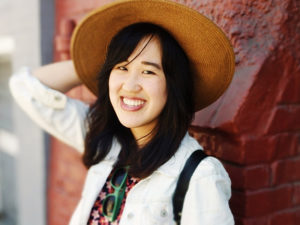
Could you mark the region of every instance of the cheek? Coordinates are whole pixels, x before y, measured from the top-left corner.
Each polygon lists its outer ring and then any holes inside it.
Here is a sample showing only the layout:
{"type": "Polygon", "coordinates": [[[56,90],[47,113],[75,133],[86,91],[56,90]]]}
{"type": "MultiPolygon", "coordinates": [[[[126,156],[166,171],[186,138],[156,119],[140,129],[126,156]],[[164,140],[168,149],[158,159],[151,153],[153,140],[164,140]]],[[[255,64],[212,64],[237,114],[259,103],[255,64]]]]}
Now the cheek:
{"type": "Polygon", "coordinates": [[[120,83],[119,83],[117,78],[116,80],[116,75],[115,77],[112,73],[109,78],[108,86],[109,88],[109,95],[111,103],[112,101],[115,97],[120,85],[120,83]]]}
{"type": "Polygon", "coordinates": [[[163,93],[162,91],[161,95],[163,108],[165,107],[168,97],[167,90],[165,86],[163,93]]]}
{"type": "Polygon", "coordinates": [[[155,102],[156,106],[160,109],[164,108],[165,105],[167,100],[167,91],[166,84],[165,80],[160,80],[162,81],[158,82],[152,86],[151,91],[152,95],[155,100],[155,102]]]}
{"type": "Polygon", "coordinates": [[[112,102],[112,91],[113,89],[112,84],[113,84],[111,79],[111,75],[109,78],[108,86],[109,92],[109,97],[111,104],[112,102]]]}
{"type": "Polygon", "coordinates": [[[166,79],[164,76],[164,78],[160,83],[160,88],[159,86],[161,97],[162,95],[166,102],[167,98],[167,94],[168,96],[167,92],[168,94],[167,87],[166,79]]]}
{"type": "Polygon", "coordinates": [[[108,83],[109,93],[110,94],[113,88],[112,76],[110,76],[109,79],[108,83]]]}

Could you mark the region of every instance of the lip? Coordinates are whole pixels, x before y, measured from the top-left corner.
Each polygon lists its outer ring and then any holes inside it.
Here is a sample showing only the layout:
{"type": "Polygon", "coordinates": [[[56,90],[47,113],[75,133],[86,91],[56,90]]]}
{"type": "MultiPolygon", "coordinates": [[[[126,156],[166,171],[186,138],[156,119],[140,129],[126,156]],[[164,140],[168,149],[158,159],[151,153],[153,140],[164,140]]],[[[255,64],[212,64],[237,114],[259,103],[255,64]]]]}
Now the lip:
{"type": "Polygon", "coordinates": [[[146,102],[146,100],[141,98],[134,97],[130,97],[122,96],[119,98],[121,99],[120,104],[121,102],[121,108],[126,111],[130,111],[135,112],[133,111],[138,111],[144,107],[146,102]],[[143,104],[135,106],[125,104],[123,100],[124,98],[132,100],[138,100],[143,101],[143,104]]]}

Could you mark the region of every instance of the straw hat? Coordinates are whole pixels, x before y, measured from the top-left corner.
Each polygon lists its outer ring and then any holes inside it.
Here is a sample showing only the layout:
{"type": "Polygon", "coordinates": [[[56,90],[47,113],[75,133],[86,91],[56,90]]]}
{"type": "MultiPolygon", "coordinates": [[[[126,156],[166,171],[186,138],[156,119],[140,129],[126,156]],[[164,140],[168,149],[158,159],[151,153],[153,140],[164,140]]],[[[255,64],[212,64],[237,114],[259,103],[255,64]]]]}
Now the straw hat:
{"type": "Polygon", "coordinates": [[[202,109],[217,100],[228,87],[233,77],[235,62],[233,50],[228,40],[223,32],[214,23],[198,12],[178,3],[164,0],[124,0],[113,2],[95,10],[86,16],[79,24],[76,28],[73,34],[71,44],[71,55],[78,75],[84,84],[97,96],[97,86],[96,77],[100,70],[105,58],[107,48],[113,36],[117,34],[121,29],[129,25],[140,22],[146,22],[155,24],[162,27],[171,33],[185,51],[188,56],[191,63],[192,69],[195,73],[194,83],[195,91],[196,110],[202,109]]]}

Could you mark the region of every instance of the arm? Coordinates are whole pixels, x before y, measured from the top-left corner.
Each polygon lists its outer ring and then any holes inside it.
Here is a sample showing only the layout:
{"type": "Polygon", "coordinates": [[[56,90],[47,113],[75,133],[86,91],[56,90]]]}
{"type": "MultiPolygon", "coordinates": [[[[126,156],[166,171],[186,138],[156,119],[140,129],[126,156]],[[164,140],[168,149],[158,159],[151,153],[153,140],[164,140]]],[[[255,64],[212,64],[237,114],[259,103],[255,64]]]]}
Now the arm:
{"type": "Polygon", "coordinates": [[[72,60],[68,60],[66,61],[58,62],[46,65],[38,68],[32,71],[32,75],[36,77],[42,83],[50,88],[54,89],[63,93],[65,93],[74,87],[80,84],[81,84],[81,82],[76,73],[72,60]]]}
{"type": "Polygon", "coordinates": [[[228,175],[220,161],[213,157],[208,157],[199,164],[192,177],[184,202],[181,223],[183,225],[234,225],[234,220],[228,202],[231,196],[231,182],[228,175]]]}
{"type": "Polygon", "coordinates": [[[66,62],[61,64],[50,64],[52,65],[42,67],[35,72],[35,76],[33,76],[29,68],[24,68],[13,75],[10,79],[9,84],[10,90],[16,102],[29,117],[46,131],[67,144],[82,152],[84,148],[84,140],[87,127],[85,121],[89,106],[83,102],[75,99],[70,98],[60,91],[66,91],[73,86],[78,84],[78,80],[71,71],[70,64],[66,62]],[[64,78],[61,85],[59,81],[59,76],[64,78]],[[66,77],[71,76],[71,82],[66,77]],[[58,70],[62,65],[62,71],[58,70]],[[45,71],[45,75],[41,72],[45,71]]]}

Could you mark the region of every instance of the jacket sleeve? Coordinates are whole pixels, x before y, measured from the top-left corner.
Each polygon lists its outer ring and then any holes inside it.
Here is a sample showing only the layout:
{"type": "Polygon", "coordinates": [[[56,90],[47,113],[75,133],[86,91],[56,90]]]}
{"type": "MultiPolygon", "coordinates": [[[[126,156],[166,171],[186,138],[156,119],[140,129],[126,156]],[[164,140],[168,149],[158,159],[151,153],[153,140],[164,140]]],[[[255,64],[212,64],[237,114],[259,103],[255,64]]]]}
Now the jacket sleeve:
{"type": "Polygon", "coordinates": [[[206,157],[199,165],[192,176],[190,183],[184,202],[181,221],[181,225],[234,225],[234,220],[228,203],[231,196],[231,181],[221,162],[215,158],[211,157],[206,157]]]}
{"type": "Polygon", "coordinates": [[[51,89],[43,84],[36,78],[32,76],[29,68],[22,68],[10,78],[9,85],[11,93],[18,105],[27,113],[30,118],[45,130],[52,135],[81,152],[83,152],[84,146],[84,140],[86,132],[86,124],[85,120],[89,106],[78,100],[67,97],[66,95],[58,91],[51,89]]]}

